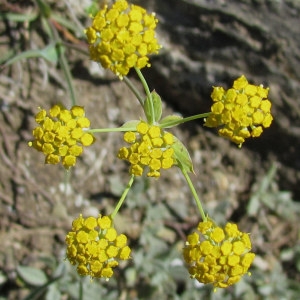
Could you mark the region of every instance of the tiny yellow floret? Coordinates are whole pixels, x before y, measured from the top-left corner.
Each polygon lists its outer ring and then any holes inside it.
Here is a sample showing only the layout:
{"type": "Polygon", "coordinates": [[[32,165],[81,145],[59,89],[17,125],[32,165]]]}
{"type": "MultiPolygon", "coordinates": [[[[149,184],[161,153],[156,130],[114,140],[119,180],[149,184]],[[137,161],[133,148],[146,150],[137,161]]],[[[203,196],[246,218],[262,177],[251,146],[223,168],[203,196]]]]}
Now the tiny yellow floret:
{"type": "MultiPolygon", "coordinates": [[[[183,250],[183,256],[191,277],[202,283],[211,284],[216,288],[225,288],[239,281],[244,274],[249,274],[248,270],[254,259],[255,254],[250,252],[252,246],[250,240],[249,235],[239,231],[236,224],[227,223],[225,228],[218,227],[211,220],[207,220],[198,224],[198,230],[187,236],[186,244],[183,250]]],[[[238,85],[244,85],[244,81],[240,81],[238,85]]]]}
{"type": "Polygon", "coordinates": [[[54,105],[47,114],[46,110],[42,109],[36,114],[35,119],[39,126],[34,129],[32,133],[35,139],[27,144],[45,155],[45,164],[56,164],[61,162],[65,169],[69,169],[76,164],[77,159],[83,152],[83,148],[92,145],[95,140],[94,136],[90,133],[83,131],[90,126],[90,122],[88,118],[84,117],[85,112],[83,107],[79,106],[73,106],[69,111],[61,105],[54,105]]]}
{"type": "Polygon", "coordinates": [[[82,276],[89,276],[92,278],[99,278],[104,277],[107,281],[113,274],[113,269],[119,264],[118,260],[126,260],[130,258],[131,249],[127,245],[127,237],[123,234],[118,235],[113,225],[112,219],[108,216],[103,216],[99,215],[98,218],[93,217],[83,218],[81,214],[80,216],[72,222],[72,230],[67,235],[65,241],[67,245],[67,249],[66,254],[68,259],[72,265],[77,265],[78,274],[82,276]]]}
{"type": "Polygon", "coordinates": [[[271,125],[273,118],[271,112],[271,102],[267,99],[269,88],[265,88],[261,85],[257,86],[249,84],[245,76],[243,75],[235,80],[231,89],[225,90],[221,87],[214,87],[211,96],[214,103],[211,107],[211,112],[205,122],[205,126],[212,127],[221,127],[218,131],[219,135],[229,139],[241,147],[247,137],[259,137],[263,131],[263,128],[267,128],[271,125]]]}
{"type": "Polygon", "coordinates": [[[150,125],[143,121],[140,121],[137,125],[136,132],[127,131],[124,135],[124,141],[131,145],[128,147],[120,147],[117,157],[124,160],[127,160],[131,165],[129,173],[136,176],[142,176],[145,167],[149,168],[147,176],[156,178],[160,177],[160,169],[170,169],[175,163],[175,159],[173,158],[174,150],[171,148],[175,141],[174,136],[170,133],[166,132],[156,125],[150,125]]]}
{"type": "Polygon", "coordinates": [[[129,70],[133,67],[141,68],[150,66],[148,55],[157,54],[161,47],[158,43],[155,36],[155,29],[158,22],[154,14],[147,14],[147,11],[141,7],[136,5],[130,5],[124,0],[117,0],[110,8],[106,5],[97,13],[93,19],[92,25],[85,30],[89,45],[90,57],[92,61],[100,62],[103,68],[109,69],[117,75],[121,79],[128,74],[129,70]]]}

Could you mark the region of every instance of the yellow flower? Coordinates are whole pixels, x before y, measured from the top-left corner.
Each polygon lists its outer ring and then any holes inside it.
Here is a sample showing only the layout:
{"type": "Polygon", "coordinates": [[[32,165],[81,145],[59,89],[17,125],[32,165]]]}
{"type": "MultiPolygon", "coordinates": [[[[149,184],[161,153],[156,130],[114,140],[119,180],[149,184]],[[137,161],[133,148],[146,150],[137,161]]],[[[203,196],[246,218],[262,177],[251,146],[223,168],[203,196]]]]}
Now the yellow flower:
{"type": "Polygon", "coordinates": [[[175,141],[172,134],[164,131],[158,126],[154,125],[150,125],[143,121],[141,121],[137,126],[137,133],[131,132],[126,132],[124,135],[124,141],[132,145],[128,148],[124,147],[120,148],[118,154],[118,158],[125,160],[131,163],[130,174],[141,176],[145,167],[148,166],[149,170],[147,174],[148,177],[160,177],[160,169],[169,169],[174,165],[175,161],[173,157],[174,151],[171,147],[175,141]]]}
{"type": "Polygon", "coordinates": [[[45,164],[56,164],[61,161],[63,166],[68,169],[76,164],[77,157],[81,155],[84,147],[90,146],[95,140],[92,134],[85,132],[83,130],[91,125],[89,119],[84,116],[85,112],[83,107],[79,106],[73,106],[69,111],[62,106],[54,105],[48,113],[43,108],[36,114],[35,119],[39,126],[34,129],[33,132],[34,140],[29,142],[28,145],[45,154],[45,164]]]}
{"type": "Polygon", "coordinates": [[[256,254],[250,252],[252,246],[248,234],[239,231],[236,224],[227,223],[224,228],[216,226],[210,219],[199,223],[198,230],[188,236],[186,244],[183,250],[183,255],[191,277],[196,279],[202,283],[209,283],[216,287],[225,288],[237,282],[246,273],[250,274],[248,270],[256,254]]]}
{"type": "Polygon", "coordinates": [[[118,235],[116,231],[113,227],[112,219],[108,216],[103,216],[99,215],[98,218],[90,217],[84,219],[81,214],[78,218],[73,221],[72,230],[67,235],[65,240],[67,245],[67,258],[72,265],[77,265],[77,273],[82,276],[88,275],[92,278],[104,278],[109,279],[113,274],[113,268],[119,265],[118,260],[128,260],[130,257],[131,250],[127,244],[127,237],[123,234],[118,235]]]}
{"type": "Polygon", "coordinates": [[[253,137],[259,137],[263,131],[263,128],[267,128],[271,125],[273,118],[271,114],[271,102],[267,99],[269,88],[265,88],[261,85],[257,86],[249,84],[245,76],[243,75],[235,80],[232,88],[231,88],[226,91],[221,87],[214,87],[211,96],[214,102],[211,108],[211,113],[206,120],[205,126],[212,127],[222,127],[218,130],[219,135],[229,139],[241,147],[246,138],[253,137]]]}
{"type": "Polygon", "coordinates": [[[155,17],[154,13],[148,15],[144,8],[136,5],[130,5],[124,0],[118,0],[108,9],[107,5],[97,13],[93,20],[92,25],[85,30],[89,45],[90,57],[93,61],[100,62],[103,67],[112,70],[115,74],[121,78],[126,75],[132,67],[136,67],[140,69],[146,66],[150,66],[147,55],[157,53],[161,47],[158,43],[155,37],[155,29],[158,21],[155,17]]]}

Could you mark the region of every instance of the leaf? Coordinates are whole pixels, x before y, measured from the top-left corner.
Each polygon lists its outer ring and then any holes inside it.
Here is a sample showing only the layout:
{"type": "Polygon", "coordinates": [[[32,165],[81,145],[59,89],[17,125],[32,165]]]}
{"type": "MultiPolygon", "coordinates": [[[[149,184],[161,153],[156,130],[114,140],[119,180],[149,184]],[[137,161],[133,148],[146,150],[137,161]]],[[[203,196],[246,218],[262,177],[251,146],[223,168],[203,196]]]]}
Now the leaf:
{"type": "MultiPolygon", "coordinates": [[[[84,300],[97,299],[109,299],[109,297],[104,297],[104,293],[103,286],[100,285],[90,281],[86,281],[84,285],[83,286],[83,295],[82,299],[84,300]]],[[[117,298],[116,296],[115,300],[117,298]]]]}
{"type": "Polygon", "coordinates": [[[137,125],[140,123],[140,120],[131,120],[126,122],[120,127],[128,129],[128,131],[135,130],[136,130],[137,125]]]}
{"type": "Polygon", "coordinates": [[[51,14],[51,9],[49,5],[44,1],[40,0],[36,0],[37,3],[39,7],[40,11],[40,12],[44,17],[49,18],[51,14]]]}
{"type": "Polygon", "coordinates": [[[123,184],[119,174],[114,175],[110,176],[108,180],[109,180],[110,189],[113,195],[118,196],[122,195],[122,193],[124,190],[124,184],[123,184]]]}
{"type": "Polygon", "coordinates": [[[99,10],[98,1],[93,0],[91,4],[83,10],[89,15],[92,15],[94,18],[95,16],[99,10]]]}
{"type": "Polygon", "coordinates": [[[41,299],[41,297],[44,293],[54,282],[58,281],[61,277],[60,276],[58,277],[53,278],[44,284],[38,287],[31,291],[29,295],[25,296],[27,297],[22,300],[36,300],[41,299]]]}
{"type": "Polygon", "coordinates": [[[51,15],[51,20],[55,20],[56,21],[61,25],[66,28],[70,30],[71,32],[76,33],[76,36],[77,38],[82,37],[80,38],[86,37],[83,30],[81,30],[82,28],[78,26],[73,22],[68,20],[65,16],[61,16],[53,12],[51,15]]]}
{"type": "Polygon", "coordinates": [[[17,269],[17,271],[20,277],[28,284],[35,286],[40,286],[46,283],[48,279],[47,278],[45,274],[42,270],[36,268],[25,266],[18,266],[17,269]]]}
{"type": "Polygon", "coordinates": [[[177,162],[179,168],[184,172],[194,172],[192,160],[191,159],[188,151],[181,141],[174,137],[175,139],[175,141],[172,147],[174,151],[174,155],[177,162]]]}
{"type": "Polygon", "coordinates": [[[45,300],[54,300],[61,299],[61,294],[56,284],[53,284],[49,286],[45,297],[45,300]]]}
{"type": "Polygon", "coordinates": [[[8,66],[22,59],[26,59],[31,58],[41,57],[49,61],[50,62],[56,63],[58,58],[57,51],[55,45],[56,44],[51,44],[49,45],[43,49],[30,50],[26,51],[23,52],[18,55],[15,56],[4,64],[4,66],[8,66]]]}
{"type": "Polygon", "coordinates": [[[160,98],[159,93],[158,95],[154,89],[152,93],[152,98],[154,110],[154,118],[155,122],[158,122],[160,120],[162,113],[162,105],[161,96],[160,98]]]}
{"type": "Polygon", "coordinates": [[[50,45],[39,51],[40,52],[40,56],[49,61],[50,62],[56,63],[58,58],[57,50],[55,45],[54,44],[50,44],[50,45]]]}
{"type": "Polygon", "coordinates": [[[0,20],[7,20],[15,22],[28,22],[28,23],[37,19],[38,15],[37,13],[31,13],[27,12],[26,14],[18,14],[7,12],[9,13],[1,13],[0,16],[0,20]]]}
{"type": "Polygon", "coordinates": [[[180,120],[184,119],[180,116],[176,115],[170,115],[168,116],[167,116],[160,121],[160,126],[163,128],[170,128],[175,126],[181,123],[180,120]]]}
{"type": "Polygon", "coordinates": [[[143,106],[146,117],[149,123],[156,122],[157,122],[160,120],[162,113],[162,102],[160,97],[154,90],[151,94],[151,99],[150,99],[147,97],[144,103],[144,106],[143,106]]]}

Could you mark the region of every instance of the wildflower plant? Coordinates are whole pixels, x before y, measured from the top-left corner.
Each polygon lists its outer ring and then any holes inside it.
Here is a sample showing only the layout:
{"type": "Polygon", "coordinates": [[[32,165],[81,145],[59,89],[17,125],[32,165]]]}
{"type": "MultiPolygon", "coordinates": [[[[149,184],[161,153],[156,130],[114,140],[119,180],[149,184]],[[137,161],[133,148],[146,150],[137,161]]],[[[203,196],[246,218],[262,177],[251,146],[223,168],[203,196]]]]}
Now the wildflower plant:
{"type": "Polygon", "coordinates": [[[33,140],[28,145],[45,154],[45,164],[56,164],[60,162],[68,170],[76,165],[76,158],[83,153],[83,147],[91,146],[95,141],[94,135],[109,132],[123,132],[124,144],[115,155],[120,159],[126,161],[130,179],[111,215],[94,217],[81,215],[73,221],[72,229],[66,236],[67,253],[66,257],[72,265],[76,265],[79,275],[94,278],[111,278],[120,260],[127,260],[131,258],[131,251],[126,236],[122,233],[118,233],[114,227],[114,219],[123,204],[136,177],[144,175],[158,179],[164,170],[175,167],[182,173],[193,196],[201,219],[195,231],[187,236],[183,250],[183,257],[191,278],[205,284],[210,284],[215,288],[225,288],[239,281],[242,276],[249,273],[249,269],[255,256],[253,252],[249,234],[239,230],[236,224],[228,223],[223,227],[216,224],[211,216],[207,216],[189,175],[193,170],[193,165],[188,151],[181,141],[171,132],[173,127],[192,120],[204,119],[206,127],[219,127],[219,135],[229,139],[241,147],[247,138],[259,137],[265,128],[272,124],[271,103],[267,98],[269,89],[262,86],[250,84],[244,75],[235,80],[232,87],[226,91],[223,87],[214,87],[211,96],[213,101],[211,112],[203,113],[184,118],[176,115],[162,116],[162,102],[160,96],[154,91],[150,92],[148,85],[141,71],[145,66],[150,67],[149,56],[158,53],[161,47],[157,40],[155,29],[158,22],[154,13],[150,14],[142,7],[130,4],[124,0],[117,0],[111,7],[106,6],[94,15],[91,26],[84,31],[88,42],[90,59],[101,64],[102,68],[109,69],[130,88],[144,110],[144,117],[133,120],[124,120],[124,125],[116,128],[93,128],[85,115],[83,106],[74,105],[70,110],[56,104],[48,112],[41,108],[35,117],[38,126],[33,130],[33,140]],[[126,75],[131,69],[135,71],[144,89],[145,94],[141,95],[126,75]]]}

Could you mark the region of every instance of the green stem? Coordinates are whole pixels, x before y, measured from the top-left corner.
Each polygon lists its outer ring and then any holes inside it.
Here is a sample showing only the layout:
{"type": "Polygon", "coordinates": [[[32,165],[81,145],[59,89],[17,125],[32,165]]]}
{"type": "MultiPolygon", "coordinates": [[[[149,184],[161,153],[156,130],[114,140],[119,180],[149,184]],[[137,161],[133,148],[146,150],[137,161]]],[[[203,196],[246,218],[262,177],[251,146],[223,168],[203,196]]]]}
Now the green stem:
{"type": "Polygon", "coordinates": [[[201,216],[203,221],[206,221],[207,218],[204,212],[201,202],[199,198],[192,182],[187,172],[183,170],[182,171],[182,172],[185,178],[192,193],[201,216]]]}
{"type": "Polygon", "coordinates": [[[132,83],[129,78],[125,76],[126,77],[123,77],[125,83],[134,94],[142,106],[144,105],[144,100],[141,95],[140,95],[138,91],[132,83]]]}
{"type": "Polygon", "coordinates": [[[119,201],[112,214],[111,213],[111,218],[114,219],[114,218],[118,212],[124,201],[134,181],[134,177],[136,176],[132,175],[131,176],[130,181],[128,183],[119,201]]]}
{"type": "Polygon", "coordinates": [[[131,127],[133,128],[127,127],[120,127],[116,128],[105,128],[93,129],[89,129],[84,132],[93,133],[97,133],[114,132],[123,132],[132,131],[136,131],[136,127],[131,127]]]}
{"type": "Polygon", "coordinates": [[[71,101],[72,106],[76,105],[76,97],[73,83],[73,79],[68,62],[67,61],[64,51],[64,49],[63,45],[59,42],[56,44],[56,48],[59,56],[59,60],[60,64],[65,76],[70,93],[71,101]]]}
{"type": "Polygon", "coordinates": [[[79,300],[83,300],[83,278],[80,278],[79,283],[79,300]]]}
{"type": "Polygon", "coordinates": [[[71,170],[65,170],[64,177],[64,195],[67,196],[68,185],[70,184],[71,174],[71,170]]]}
{"type": "Polygon", "coordinates": [[[174,126],[190,121],[202,118],[206,118],[207,117],[212,113],[210,112],[207,113],[199,114],[184,118],[172,120],[170,120],[166,122],[162,122],[160,125],[160,127],[165,128],[174,126]]]}
{"type": "Polygon", "coordinates": [[[146,81],[143,75],[139,69],[135,67],[135,71],[136,71],[138,76],[140,79],[146,93],[147,98],[150,100],[151,106],[151,118],[150,122],[152,125],[155,121],[154,108],[152,98],[152,94],[151,96],[150,90],[146,81]]]}
{"type": "Polygon", "coordinates": [[[56,51],[58,56],[58,60],[62,70],[66,79],[70,94],[72,106],[76,105],[76,98],[75,91],[73,83],[73,79],[68,62],[66,58],[65,51],[65,49],[57,31],[55,27],[51,21],[47,19],[47,25],[50,27],[51,33],[53,36],[54,41],[56,45],[56,51]]]}

